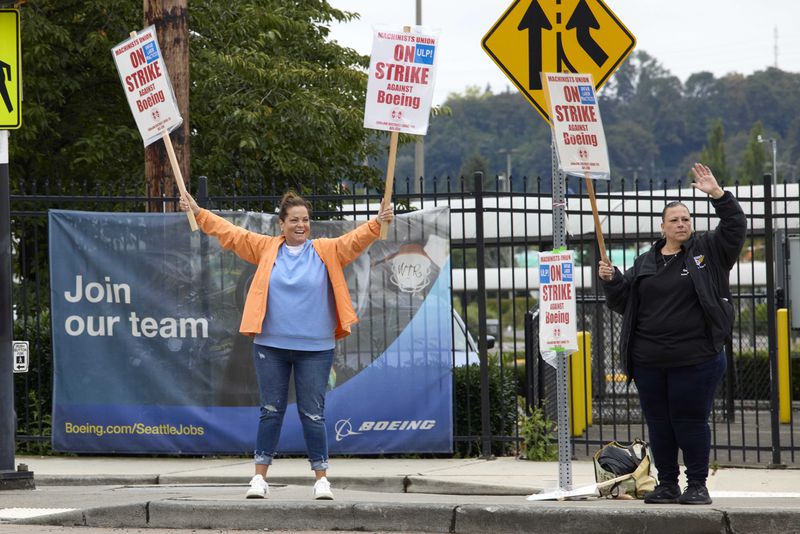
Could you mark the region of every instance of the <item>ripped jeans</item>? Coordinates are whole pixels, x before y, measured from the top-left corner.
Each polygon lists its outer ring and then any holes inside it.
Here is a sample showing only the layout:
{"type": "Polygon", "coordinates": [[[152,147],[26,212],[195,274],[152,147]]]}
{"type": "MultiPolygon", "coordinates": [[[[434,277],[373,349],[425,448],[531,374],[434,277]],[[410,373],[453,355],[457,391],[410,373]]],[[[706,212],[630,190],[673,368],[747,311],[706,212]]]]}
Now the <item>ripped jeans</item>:
{"type": "Polygon", "coordinates": [[[328,469],[328,447],[324,413],[325,395],[333,360],[334,350],[314,351],[305,351],[267,347],[253,343],[253,356],[260,393],[261,408],[254,455],[255,464],[270,465],[275,455],[288,399],[289,385],[292,369],[294,374],[297,404],[311,469],[317,471],[328,469]]]}

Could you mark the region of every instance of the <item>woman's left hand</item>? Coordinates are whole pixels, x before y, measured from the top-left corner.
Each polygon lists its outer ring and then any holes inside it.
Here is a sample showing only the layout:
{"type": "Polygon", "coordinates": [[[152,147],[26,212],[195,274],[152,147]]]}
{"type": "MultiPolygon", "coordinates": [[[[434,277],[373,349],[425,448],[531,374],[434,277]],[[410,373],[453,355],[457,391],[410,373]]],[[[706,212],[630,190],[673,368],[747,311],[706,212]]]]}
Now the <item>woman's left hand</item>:
{"type": "Polygon", "coordinates": [[[695,188],[698,189],[716,199],[721,197],[724,193],[723,189],[719,185],[710,168],[700,163],[696,163],[691,170],[694,177],[694,183],[690,184],[695,188]]]}

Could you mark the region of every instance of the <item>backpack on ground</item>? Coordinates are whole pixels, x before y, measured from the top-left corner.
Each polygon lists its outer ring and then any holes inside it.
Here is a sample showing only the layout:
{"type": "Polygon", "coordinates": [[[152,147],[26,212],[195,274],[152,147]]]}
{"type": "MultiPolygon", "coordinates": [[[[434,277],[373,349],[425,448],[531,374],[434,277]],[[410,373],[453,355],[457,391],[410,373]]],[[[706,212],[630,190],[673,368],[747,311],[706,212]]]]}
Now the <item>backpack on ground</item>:
{"type": "Polygon", "coordinates": [[[594,454],[593,458],[597,488],[601,496],[619,497],[625,495],[641,499],[656,487],[656,480],[651,475],[652,457],[648,444],[640,439],[636,439],[627,446],[615,441],[607,444],[594,454]]]}

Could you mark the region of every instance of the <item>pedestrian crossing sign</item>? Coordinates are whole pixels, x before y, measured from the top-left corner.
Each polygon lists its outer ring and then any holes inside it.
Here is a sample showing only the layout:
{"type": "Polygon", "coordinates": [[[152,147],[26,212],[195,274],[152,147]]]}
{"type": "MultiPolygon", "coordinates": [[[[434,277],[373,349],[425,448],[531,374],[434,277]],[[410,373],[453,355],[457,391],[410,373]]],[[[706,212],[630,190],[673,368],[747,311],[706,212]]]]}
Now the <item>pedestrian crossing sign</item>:
{"type": "Polygon", "coordinates": [[[21,73],[20,18],[18,9],[0,9],[0,129],[18,129],[21,125],[21,104],[22,96],[21,73]]]}

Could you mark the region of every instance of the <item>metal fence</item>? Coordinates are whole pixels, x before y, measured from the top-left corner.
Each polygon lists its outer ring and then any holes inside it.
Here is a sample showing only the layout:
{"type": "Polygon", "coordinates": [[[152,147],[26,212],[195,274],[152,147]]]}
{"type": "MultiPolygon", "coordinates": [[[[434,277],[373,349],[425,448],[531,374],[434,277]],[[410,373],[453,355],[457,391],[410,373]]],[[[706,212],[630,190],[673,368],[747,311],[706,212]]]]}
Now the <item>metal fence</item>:
{"type": "MultiPolygon", "coordinates": [[[[451,268],[454,320],[465,325],[467,365],[454,365],[455,450],[460,454],[519,454],[522,438],[519,417],[527,410],[539,407],[555,421],[554,373],[536,357],[535,329],[525,325],[527,312],[536,308],[538,293],[537,252],[552,248],[550,180],[476,177],[464,179],[397,180],[394,197],[399,212],[431,206],[451,206],[451,268]]],[[[798,184],[779,184],[775,188],[729,186],[740,200],[749,220],[747,242],[731,279],[738,317],[730,352],[729,373],[719,393],[712,420],[713,459],[720,463],[795,463],[795,423],[777,424],[773,364],[776,342],[769,317],[776,307],[783,307],[791,271],[785,245],[787,235],[800,233],[798,184]],[[766,274],[774,254],[779,276],[770,282],[766,274]]],[[[49,442],[52,389],[49,270],[48,246],[47,209],[55,208],[94,211],[141,211],[157,202],[174,209],[176,197],[158,199],[115,195],[116,188],[107,184],[91,191],[85,186],[71,192],[59,184],[17,184],[11,198],[15,338],[31,342],[31,372],[15,376],[18,445],[22,451],[37,451],[49,442]]],[[[592,334],[592,364],[583,378],[592,388],[582,407],[592,413],[592,423],[581,435],[571,438],[575,456],[588,457],[605,442],[647,436],[634,389],[619,375],[618,337],[621,319],[606,309],[594,275],[597,253],[591,209],[581,181],[568,182],[568,248],[575,251],[579,329],[592,334]]],[[[716,224],[707,198],[689,186],[670,190],[654,189],[650,183],[597,183],[598,207],[610,257],[621,269],[631,265],[634,257],[658,236],[661,210],[667,200],[680,199],[691,209],[696,230],[705,231],[716,224]]],[[[257,195],[240,193],[254,190],[229,179],[210,184],[200,178],[196,198],[211,209],[273,211],[287,184],[260,184],[257,195]]],[[[375,212],[383,192],[350,184],[328,190],[311,185],[302,191],[314,206],[314,219],[364,217],[375,212]]],[[[796,336],[789,334],[794,357],[800,357],[796,336]]]]}

